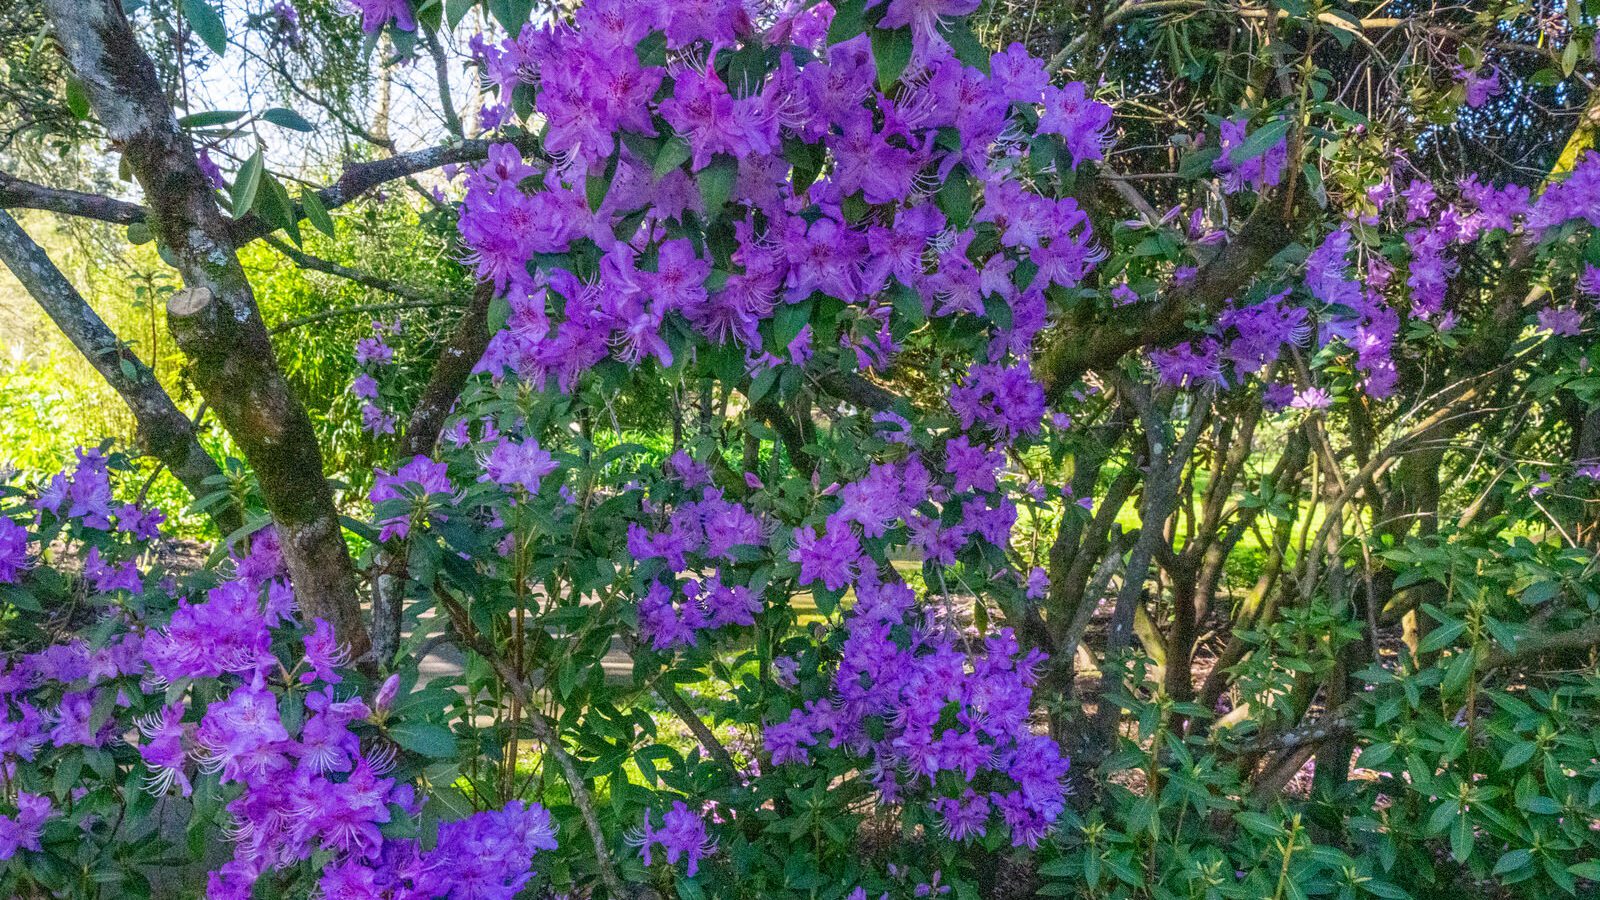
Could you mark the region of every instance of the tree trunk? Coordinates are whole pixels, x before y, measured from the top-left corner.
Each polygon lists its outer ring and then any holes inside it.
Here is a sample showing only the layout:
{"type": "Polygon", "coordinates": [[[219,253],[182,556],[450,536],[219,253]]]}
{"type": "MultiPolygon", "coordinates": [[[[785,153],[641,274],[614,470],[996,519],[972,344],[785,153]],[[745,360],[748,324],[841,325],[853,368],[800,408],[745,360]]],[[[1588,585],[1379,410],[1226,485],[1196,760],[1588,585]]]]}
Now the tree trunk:
{"type": "Polygon", "coordinates": [[[322,466],[320,449],[309,418],[279,368],[249,283],[234,251],[228,223],[217,207],[215,194],[200,171],[192,142],[178,125],[149,58],[137,42],[117,0],[48,0],[46,7],[72,70],[84,85],[93,111],[145,192],[153,231],[174,261],[187,287],[169,300],[168,324],[179,346],[191,361],[191,378],[256,472],[266,505],[273,516],[298,602],[307,616],[326,619],[356,658],[364,657],[370,646],[356,590],[355,574],[322,466]]]}

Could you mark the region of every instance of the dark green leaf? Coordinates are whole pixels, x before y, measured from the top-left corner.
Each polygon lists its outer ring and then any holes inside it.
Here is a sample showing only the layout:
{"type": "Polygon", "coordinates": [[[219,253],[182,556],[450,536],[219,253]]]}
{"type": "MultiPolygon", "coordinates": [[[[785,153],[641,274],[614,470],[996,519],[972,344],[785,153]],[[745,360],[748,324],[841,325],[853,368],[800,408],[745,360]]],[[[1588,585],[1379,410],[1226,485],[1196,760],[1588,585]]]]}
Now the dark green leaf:
{"type": "Polygon", "coordinates": [[[307,189],[301,193],[301,204],[305,217],[313,227],[330,237],[335,237],[335,228],[332,220],[318,193],[313,190],[307,189]]]}
{"type": "Polygon", "coordinates": [[[696,181],[705,211],[706,219],[711,220],[717,218],[731,195],[737,173],[737,165],[732,157],[718,154],[708,166],[696,174],[696,181]]]}
{"type": "Polygon", "coordinates": [[[183,12],[195,34],[218,56],[222,56],[226,53],[227,41],[226,29],[222,16],[211,4],[208,0],[182,0],[183,12]]]}
{"type": "Polygon", "coordinates": [[[281,127],[304,133],[309,133],[313,131],[311,123],[298,113],[291,109],[280,107],[274,107],[262,113],[261,118],[270,123],[281,127]]]}
{"type": "Polygon", "coordinates": [[[876,65],[879,90],[887,91],[901,76],[910,62],[913,46],[912,30],[908,27],[890,30],[874,29],[871,34],[871,44],[876,65]]]}
{"type": "Polygon", "coordinates": [[[260,185],[264,164],[259,147],[245,162],[240,168],[233,183],[231,195],[231,210],[235,218],[240,218],[249,212],[254,204],[260,185]]]}
{"type": "Polygon", "coordinates": [[[233,122],[245,115],[244,111],[215,110],[196,113],[182,117],[177,121],[181,128],[202,128],[218,126],[233,122]]]}
{"type": "Polygon", "coordinates": [[[437,758],[444,758],[453,755],[455,751],[455,736],[446,728],[436,724],[424,722],[401,722],[387,729],[389,736],[403,748],[421,755],[437,758]]]}

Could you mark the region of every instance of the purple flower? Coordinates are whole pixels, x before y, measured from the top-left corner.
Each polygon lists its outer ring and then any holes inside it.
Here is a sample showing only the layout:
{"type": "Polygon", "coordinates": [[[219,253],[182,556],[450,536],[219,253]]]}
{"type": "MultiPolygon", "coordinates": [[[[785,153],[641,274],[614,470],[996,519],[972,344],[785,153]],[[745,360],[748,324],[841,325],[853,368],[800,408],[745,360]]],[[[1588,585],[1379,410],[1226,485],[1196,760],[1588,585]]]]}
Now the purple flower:
{"type": "Polygon", "coordinates": [[[451,493],[452,486],[448,476],[446,463],[436,461],[418,454],[392,474],[380,470],[369,495],[370,502],[377,506],[388,501],[404,499],[413,502],[410,512],[399,512],[382,518],[379,540],[386,541],[391,537],[405,537],[409,534],[413,517],[434,514],[446,518],[435,509],[441,504],[440,497],[451,493]]]}
{"type": "Polygon", "coordinates": [[[1049,578],[1046,570],[1040,567],[1033,567],[1027,576],[1025,596],[1031,600],[1038,600],[1046,596],[1049,588],[1049,578]]]}
{"type": "Polygon", "coordinates": [[[1584,269],[1577,282],[1578,289],[1592,298],[1600,300],[1600,268],[1590,264],[1585,264],[1584,269]]]}
{"type": "Polygon", "coordinates": [[[1290,408],[1305,410],[1321,410],[1329,408],[1332,404],[1332,396],[1325,390],[1318,387],[1310,387],[1296,393],[1289,404],[1290,408]]]}
{"type": "Polygon", "coordinates": [[[27,531],[9,518],[0,515],[0,583],[14,583],[18,581],[22,572],[27,568],[27,552],[30,538],[27,531]]]}
{"type": "Polygon", "coordinates": [[[18,813],[14,816],[0,816],[0,861],[11,859],[20,848],[37,852],[41,850],[40,838],[45,821],[55,814],[50,798],[19,791],[18,798],[18,813]]]}
{"type": "Polygon", "coordinates": [[[967,490],[994,491],[998,486],[995,474],[1005,465],[1005,454],[999,450],[972,444],[966,435],[960,435],[948,442],[945,447],[947,472],[954,476],[953,490],[959,492],[967,490]]]}
{"type": "Polygon", "coordinates": [[[358,365],[365,366],[371,364],[384,364],[391,363],[394,359],[394,350],[382,341],[381,337],[358,339],[355,352],[355,360],[358,365]]]}
{"type": "Polygon", "coordinates": [[[146,781],[146,789],[157,796],[167,793],[175,784],[184,797],[191,793],[191,783],[185,771],[187,760],[185,741],[189,731],[183,723],[184,707],[180,704],[169,704],[159,711],[140,718],[136,723],[139,731],[147,740],[138,747],[141,758],[151,770],[146,781]]]}
{"type": "Polygon", "coordinates": [[[556,828],[547,809],[539,805],[512,800],[503,809],[478,812],[464,819],[441,824],[436,846],[423,857],[415,884],[416,896],[455,897],[512,898],[521,892],[533,876],[531,864],[538,851],[556,849],[556,828]]]}
{"type": "Polygon", "coordinates": [[[819,533],[814,526],[797,528],[794,532],[795,547],[789,553],[788,560],[800,563],[799,583],[806,586],[820,580],[828,591],[836,591],[847,587],[858,573],[862,555],[860,544],[851,528],[843,520],[827,527],[823,533],[819,533]]]}
{"type": "Polygon", "coordinates": [[[642,826],[628,836],[629,843],[639,848],[643,862],[647,867],[653,865],[652,852],[657,845],[665,852],[667,865],[677,865],[680,859],[687,859],[685,877],[692,878],[697,874],[699,862],[712,853],[715,847],[715,839],[708,835],[703,819],[695,813],[682,801],[674,801],[671,808],[662,815],[661,827],[653,827],[647,811],[642,826]]]}
{"type": "Polygon", "coordinates": [[[1087,86],[1083,82],[1075,81],[1059,88],[1047,85],[1044,89],[1044,108],[1039,121],[1038,132],[1058,135],[1063,138],[1072,157],[1074,169],[1085,160],[1103,160],[1103,148],[1113,115],[1112,109],[1108,105],[1089,99],[1087,86]]]}
{"type": "Polygon", "coordinates": [[[375,436],[382,434],[394,434],[397,426],[395,418],[385,412],[379,407],[371,403],[364,403],[361,410],[363,430],[375,436]]]}
{"type": "Polygon", "coordinates": [[[327,685],[339,684],[342,680],[335,670],[349,661],[348,649],[338,641],[329,623],[319,617],[313,620],[313,630],[302,638],[305,651],[304,660],[310,671],[300,674],[301,684],[310,684],[319,679],[327,685]]]}
{"type": "Polygon", "coordinates": [[[973,837],[982,837],[987,831],[987,823],[990,813],[990,804],[987,797],[968,788],[960,798],[937,798],[930,805],[941,818],[945,833],[951,840],[964,841],[973,837]]]}
{"type": "Polygon", "coordinates": [[[376,400],[379,394],[378,383],[370,374],[363,372],[354,379],[350,391],[357,397],[369,400],[376,400]]]}
{"type": "Polygon", "coordinates": [[[1280,183],[1287,160],[1287,139],[1283,138],[1253,157],[1240,156],[1249,133],[1249,120],[1242,118],[1224,119],[1220,125],[1221,154],[1213,164],[1213,171],[1223,176],[1224,192],[1233,193],[1248,189],[1259,193],[1280,183]]]}
{"type": "Polygon", "coordinates": [[[1487,75],[1480,74],[1480,70],[1472,70],[1458,69],[1458,77],[1464,88],[1466,106],[1473,108],[1481,107],[1489,99],[1502,93],[1498,67],[1491,67],[1487,75]]]}
{"type": "Polygon", "coordinates": [[[1039,434],[1046,411],[1046,400],[1043,388],[1032,376],[1028,363],[1020,363],[1014,366],[980,365],[971,367],[967,379],[949,390],[949,402],[958,415],[964,429],[971,429],[975,424],[982,423],[1012,441],[1022,435],[1039,434]]]}
{"type": "Polygon", "coordinates": [[[1559,336],[1576,336],[1581,333],[1582,325],[1582,314],[1578,309],[1570,308],[1547,308],[1539,310],[1536,316],[1539,327],[1559,336]]]}
{"type": "Polygon", "coordinates": [[[1292,384],[1281,382],[1275,382],[1265,386],[1263,390],[1263,405],[1269,411],[1277,411],[1288,407],[1295,397],[1295,390],[1292,384]]]}
{"type": "Polygon", "coordinates": [[[216,190],[227,190],[227,184],[218,165],[212,158],[206,148],[201,148],[197,154],[197,162],[201,172],[209,185],[216,190]]]}
{"type": "Polygon", "coordinates": [[[97,593],[108,593],[120,590],[125,590],[132,594],[141,594],[143,590],[142,576],[135,562],[131,560],[119,564],[106,561],[100,554],[98,547],[91,547],[85,559],[84,568],[84,575],[97,593]]]}
{"type": "Polygon", "coordinates": [[[1008,100],[1015,103],[1039,103],[1049,85],[1049,76],[1043,61],[1031,55],[1022,43],[1012,43],[1006,48],[992,55],[990,63],[991,76],[1008,100]]]}
{"type": "Polygon", "coordinates": [[[479,481],[490,481],[506,487],[519,487],[532,494],[538,494],[542,477],[554,472],[558,466],[549,452],[542,449],[536,440],[530,439],[520,442],[503,437],[490,451],[483,462],[485,474],[479,477],[479,481]]]}
{"type": "Polygon", "coordinates": [[[208,707],[196,734],[196,743],[203,752],[201,767],[209,772],[219,772],[224,783],[241,781],[272,768],[281,762],[289,743],[289,736],[280,719],[276,696],[257,678],[253,683],[236,687],[227,698],[208,707]]]}
{"type": "Polygon", "coordinates": [[[396,28],[405,31],[415,31],[417,23],[408,0],[346,0],[362,17],[361,29],[368,34],[375,33],[392,22],[396,28]]]}
{"type": "Polygon", "coordinates": [[[1186,342],[1168,350],[1150,350],[1149,355],[1163,384],[1177,387],[1195,387],[1208,383],[1221,383],[1221,361],[1219,357],[1220,345],[1213,339],[1207,338],[1199,342],[1186,342]]]}

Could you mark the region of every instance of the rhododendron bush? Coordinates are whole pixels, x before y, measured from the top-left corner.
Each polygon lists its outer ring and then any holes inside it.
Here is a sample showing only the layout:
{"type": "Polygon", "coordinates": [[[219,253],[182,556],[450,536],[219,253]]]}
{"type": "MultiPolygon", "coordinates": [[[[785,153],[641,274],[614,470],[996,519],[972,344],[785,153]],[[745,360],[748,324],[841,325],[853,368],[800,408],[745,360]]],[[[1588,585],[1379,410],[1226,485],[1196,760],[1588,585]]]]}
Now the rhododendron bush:
{"type": "MultiPolygon", "coordinates": [[[[227,117],[177,119],[133,30],[149,13],[102,0],[45,3],[76,92],[143,187],[145,207],[107,199],[101,216],[142,231],[184,278],[166,312],[192,384],[244,460],[221,470],[131,352],[101,368],[138,416],[148,447],[82,447],[66,472],[1,482],[0,885],[21,895],[270,897],[1403,897],[1492,890],[1539,897],[1597,890],[1600,796],[1599,384],[1589,357],[1600,287],[1600,164],[1592,101],[1538,162],[1451,173],[1431,158],[1513,96],[1593,89],[1593,9],[1555,23],[1515,11],[1423,21],[1461,49],[1382,67],[1394,25],[1334,3],[1241,9],[1251,68],[1177,118],[1134,96],[1137,64],[1008,34],[1011,11],[979,0],[589,1],[551,11],[503,2],[355,0],[349,21],[381,57],[438,63],[447,144],[352,165],[330,188],[289,190],[256,153],[221,171],[227,117]],[[317,430],[279,366],[237,247],[266,236],[293,255],[364,189],[437,169],[428,213],[453,219],[454,258],[477,286],[433,362],[406,351],[419,302],[384,309],[355,347],[354,408],[391,463],[326,484],[317,430]],[[220,528],[204,566],[165,553],[173,523],[138,487],[132,449],[160,458],[220,528]],[[443,41],[459,42],[480,92],[465,125],[451,103],[443,41]],[[1532,75],[1484,53],[1500,31],[1555,60],[1532,75]],[[1362,44],[1369,78],[1415,78],[1411,97],[1350,96],[1362,44]],[[651,420],[639,398],[666,390],[671,409],[651,420]]],[[[6,263],[49,311],[83,301],[8,215],[0,230],[6,263]]],[[[205,0],[185,0],[185,26],[220,55],[227,24],[205,0]]],[[[278,52],[302,39],[293,3],[252,15],[278,52]]],[[[1135,28],[1106,45],[1125,54],[1156,38],[1135,28]]],[[[26,207],[68,202],[2,182],[26,207]]]]}

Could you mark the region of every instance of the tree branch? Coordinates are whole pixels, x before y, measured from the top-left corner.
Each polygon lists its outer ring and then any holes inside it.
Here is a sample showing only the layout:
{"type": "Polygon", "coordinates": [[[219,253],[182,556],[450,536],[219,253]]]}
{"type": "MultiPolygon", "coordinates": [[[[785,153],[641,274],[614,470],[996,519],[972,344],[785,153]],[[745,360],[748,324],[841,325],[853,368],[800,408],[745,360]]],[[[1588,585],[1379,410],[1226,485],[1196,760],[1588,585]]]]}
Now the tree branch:
{"type": "MultiPolygon", "coordinates": [[[[330,211],[353,201],[369,191],[384,184],[447,165],[480,161],[487,157],[492,141],[477,139],[451,143],[371,161],[347,165],[336,182],[316,192],[324,207],[330,211]]],[[[229,230],[235,246],[242,246],[276,229],[251,213],[230,223],[229,230]]],[[[526,153],[538,153],[538,141],[529,135],[506,140],[526,153]]],[[[296,203],[295,211],[297,218],[304,218],[303,208],[296,203]]]]}
{"type": "MultiPolygon", "coordinates": [[[[475,139],[445,144],[371,161],[346,165],[336,182],[315,192],[325,207],[332,210],[352,202],[377,187],[446,165],[476,162],[486,159],[491,141],[475,139]]],[[[99,195],[48,187],[28,182],[0,173],[0,208],[32,208],[126,225],[146,221],[150,213],[145,207],[99,195]]],[[[252,213],[236,220],[225,220],[229,244],[242,246],[275,231],[252,213]]],[[[526,154],[538,154],[540,146],[535,138],[525,135],[506,139],[526,154]]],[[[182,141],[192,155],[193,148],[186,137],[171,135],[173,141],[182,141]]],[[[297,220],[304,218],[303,208],[297,203],[295,209],[297,220]]]]}
{"type": "Polygon", "coordinates": [[[0,171],[0,209],[13,208],[33,209],[127,225],[144,221],[147,212],[138,205],[95,194],[49,187],[22,180],[0,171]]]}
{"type": "Polygon", "coordinates": [[[354,315],[395,311],[408,309],[431,308],[461,305],[460,301],[452,298],[365,304],[327,310],[283,321],[270,328],[269,333],[275,335],[287,332],[307,325],[331,319],[354,315]]]}
{"type": "Polygon", "coordinates": [[[1294,229],[1279,215],[1280,204],[1262,198],[1238,235],[1224,245],[1186,284],[1168,289],[1159,304],[1136,304],[1110,311],[1103,322],[1081,331],[1069,325],[1058,330],[1038,356],[1034,369],[1052,402],[1058,401],[1077,378],[1090,369],[1109,370],[1125,354],[1141,347],[1170,343],[1187,333],[1185,321],[1197,304],[1213,315],[1240,290],[1248,286],[1265,264],[1295,238],[1294,229]]]}
{"type": "MultiPolygon", "coordinates": [[[[214,190],[200,170],[193,143],[178,124],[152,63],[135,37],[118,0],[47,0],[45,6],[71,68],[83,85],[95,115],[144,191],[151,229],[165,247],[186,286],[168,301],[168,325],[177,343],[191,361],[191,378],[256,473],[264,500],[273,517],[296,597],[308,618],[324,618],[357,659],[364,659],[370,644],[356,589],[355,573],[322,464],[321,450],[312,423],[279,367],[249,283],[234,250],[234,229],[244,223],[229,223],[219,211],[214,190]]],[[[343,201],[360,187],[342,180],[331,190],[343,201]]]]}
{"type": "Polygon", "coordinates": [[[432,453],[446,418],[488,345],[490,337],[488,330],[488,309],[494,293],[492,283],[484,282],[476,287],[471,300],[448,344],[443,348],[407,424],[401,443],[400,458],[432,453]]]}
{"type": "MultiPolygon", "coordinates": [[[[199,444],[193,424],[160,385],[154,373],[110,329],[11,215],[0,209],[0,258],[44,311],[125,402],[137,421],[140,445],[164,464],[197,501],[207,496],[216,488],[206,480],[222,474],[220,468],[199,444]]],[[[211,515],[224,537],[244,524],[239,509],[230,502],[213,510],[211,515]]]]}
{"type": "Polygon", "coordinates": [[[445,591],[436,586],[435,595],[448,614],[455,628],[457,642],[486,661],[528,713],[528,722],[536,737],[556,760],[591,839],[601,877],[610,896],[616,898],[632,897],[617,873],[604,832],[600,825],[587,784],[545,716],[540,712],[533,686],[516,672],[474,627],[465,609],[445,591]]]}
{"type": "Polygon", "coordinates": [[[431,305],[438,302],[438,298],[405,284],[347,267],[310,254],[296,248],[271,234],[263,236],[263,241],[304,269],[315,271],[341,278],[412,301],[431,305]]]}

